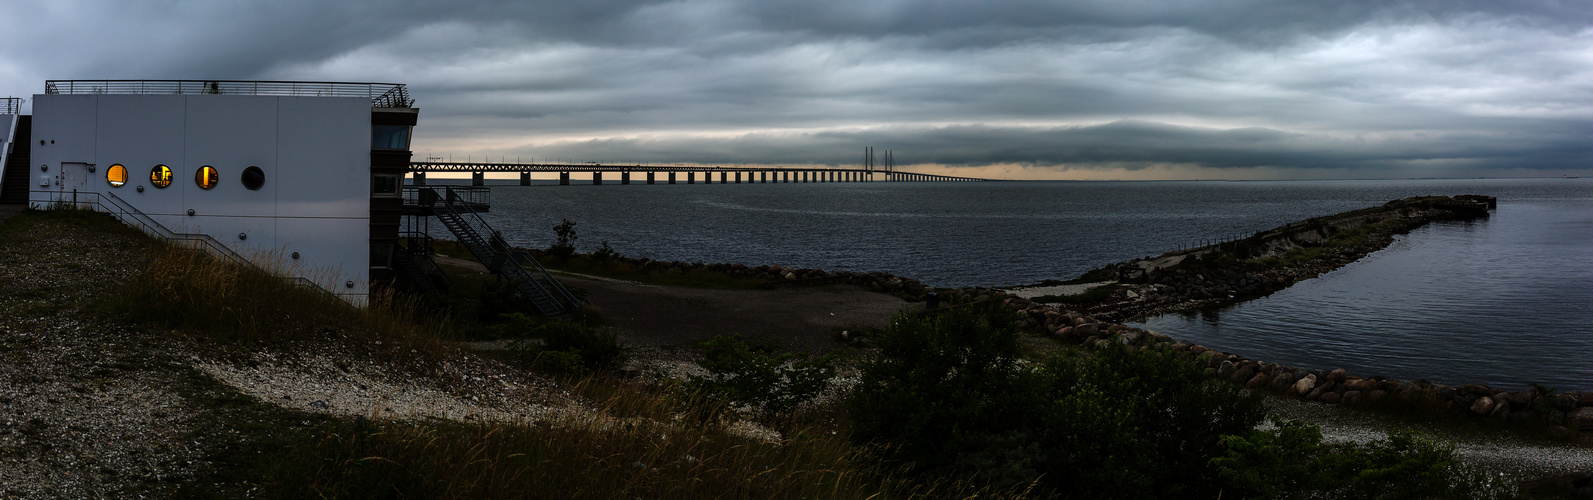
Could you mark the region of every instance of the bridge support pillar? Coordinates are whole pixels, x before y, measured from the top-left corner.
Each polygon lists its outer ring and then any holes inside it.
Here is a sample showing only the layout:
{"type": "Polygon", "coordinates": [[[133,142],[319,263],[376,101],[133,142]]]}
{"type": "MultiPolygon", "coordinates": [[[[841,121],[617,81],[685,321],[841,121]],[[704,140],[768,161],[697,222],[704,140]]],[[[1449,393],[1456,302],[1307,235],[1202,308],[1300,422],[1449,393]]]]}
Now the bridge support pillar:
{"type": "Polygon", "coordinates": [[[570,185],[570,173],[566,171],[564,172],[560,172],[559,177],[559,185],[570,185]]]}
{"type": "Polygon", "coordinates": [[[630,172],[626,171],[621,173],[621,185],[630,185],[630,172]]]}
{"type": "Polygon", "coordinates": [[[760,183],[767,183],[768,181],[768,172],[766,171],[761,171],[760,174],[760,183]]]}
{"type": "Polygon", "coordinates": [[[598,171],[597,172],[593,172],[592,177],[592,185],[602,185],[602,172],[598,171]]]}
{"type": "Polygon", "coordinates": [[[724,184],[728,183],[728,173],[726,172],[722,172],[721,170],[720,175],[720,184],[724,184]]]}
{"type": "Polygon", "coordinates": [[[646,175],[646,184],[650,185],[655,184],[655,172],[649,171],[646,175]]]}
{"type": "Polygon", "coordinates": [[[426,172],[422,171],[417,171],[413,173],[412,184],[416,186],[422,186],[426,185],[426,172]]]}
{"type": "Polygon", "coordinates": [[[670,171],[672,172],[668,172],[668,184],[676,184],[676,172],[670,171]]]}
{"type": "Polygon", "coordinates": [[[472,186],[484,186],[484,172],[472,172],[472,186]]]}
{"type": "Polygon", "coordinates": [[[686,180],[687,184],[694,184],[695,172],[691,172],[687,171],[686,174],[686,180]]]}
{"type": "Polygon", "coordinates": [[[735,178],[734,180],[736,184],[740,184],[742,180],[742,172],[736,172],[735,174],[735,178]]]}
{"type": "Polygon", "coordinates": [[[520,172],[520,186],[527,186],[531,185],[531,176],[530,172],[520,172]]]}

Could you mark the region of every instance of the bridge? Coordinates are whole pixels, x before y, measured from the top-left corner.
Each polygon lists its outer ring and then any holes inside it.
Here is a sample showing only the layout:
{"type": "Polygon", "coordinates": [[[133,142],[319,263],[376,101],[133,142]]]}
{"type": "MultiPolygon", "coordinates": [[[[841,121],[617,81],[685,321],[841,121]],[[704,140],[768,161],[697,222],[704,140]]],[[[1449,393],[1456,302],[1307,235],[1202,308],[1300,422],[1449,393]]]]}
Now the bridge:
{"type": "Polygon", "coordinates": [[[737,183],[902,182],[982,182],[988,179],[927,174],[899,171],[892,168],[802,168],[780,167],[738,167],[587,163],[569,164],[545,163],[411,162],[409,168],[416,185],[425,185],[425,174],[433,172],[471,173],[472,186],[484,186],[484,175],[489,172],[500,173],[519,172],[521,185],[530,185],[532,172],[558,172],[560,185],[569,185],[571,172],[591,172],[592,184],[600,185],[604,183],[605,174],[616,175],[620,184],[632,184],[633,173],[638,174],[637,181],[652,184],[663,182],[694,184],[700,182],[711,185],[716,176],[720,184],[737,183]]]}

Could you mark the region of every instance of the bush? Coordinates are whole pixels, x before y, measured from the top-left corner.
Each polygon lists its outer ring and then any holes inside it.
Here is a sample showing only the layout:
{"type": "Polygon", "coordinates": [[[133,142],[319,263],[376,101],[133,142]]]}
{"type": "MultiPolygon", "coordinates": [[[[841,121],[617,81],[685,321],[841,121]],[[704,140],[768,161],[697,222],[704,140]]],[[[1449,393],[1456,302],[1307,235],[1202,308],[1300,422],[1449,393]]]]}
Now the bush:
{"type": "Polygon", "coordinates": [[[562,321],[542,322],[520,313],[502,315],[505,323],[493,327],[496,333],[503,337],[540,340],[541,342],[520,341],[515,344],[522,358],[550,371],[566,372],[575,369],[595,370],[611,368],[624,362],[629,352],[619,342],[616,335],[610,331],[574,322],[562,321]],[[573,361],[578,358],[579,364],[573,361]]]}
{"type": "Polygon", "coordinates": [[[1298,422],[1285,421],[1272,431],[1252,431],[1245,436],[1224,437],[1225,454],[1211,461],[1232,495],[1245,498],[1267,498],[1312,496],[1328,498],[1377,499],[1471,498],[1476,499],[1514,498],[1520,493],[1514,483],[1479,472],[1459,462],[1452,444],[1441,443],[1410,432],[1393,432],[1385,439],[1363,444],[1324,444],[1319,429],[1298,422]]]}
{"type": "Polygon", "coordinates": [[[1004,486],[1031,481],[1039,475],[1028,459],[1027,450],[1017,451],[1007,444],[1030,442],[1041,427],[1044,399],[1038,369],[1019,363],[1018,333],[1010,313],[995,309],[982,311],[960,308],[929,316],[898,315],[873,338],[881,351],[861,366],[861,380],[847,402],[856,441],[891,443],[891,459],[916,464],[918,470],[930,474],[979,473],[980,480],[1004,486]]]}
{"type": "Polygon", "coordinates": [[[602,263],[605,263],[619,256],[619,255],[605,240],[601,242],[600,247],[592,252],[591,255],[592,260],[602,263]]]}
{"type": "Polygon", "coordinates": [[[694,376],[687,382],[690,386],[723,396],[732,401],[754,407],[756,412],[765,416],[785,414],[816,396],[826,388],[835,374],[833,363],[835,354],[817,357],[787,353],[771,353],[769,349],[755,349],[739,336],[721,335],[702,343],[706,354],[700,365],[711,373],[707,376],[694,376]]]}
{"type": "Polygon", "coordinates": [[[561,223],[553,227],[556,237],[556,242],[547,249],[548,253],[560,259],[566,259],[573,255],[575,248],[575,242],[578,238],[575,229],[576,223],[567,219],[563,219],[561,223]]]}

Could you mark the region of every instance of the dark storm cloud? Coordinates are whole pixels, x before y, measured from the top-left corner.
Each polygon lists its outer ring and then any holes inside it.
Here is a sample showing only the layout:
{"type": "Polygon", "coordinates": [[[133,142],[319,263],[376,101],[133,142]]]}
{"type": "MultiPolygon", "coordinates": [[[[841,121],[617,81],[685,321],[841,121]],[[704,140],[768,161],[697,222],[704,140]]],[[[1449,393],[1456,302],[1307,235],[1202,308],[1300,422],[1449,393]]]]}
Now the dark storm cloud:
{"type": "Polygon", "coordinates": [[[1412,162],[1450,163],[1469,167],[1520,168],[1533,164],[1593,161],[1592,130],[1503,133],[1454,133],[1418,141],[1356,137],[1318,137],[1259,128],[1208,129],[1128,121],[1091,126],[1059,128],[960,126],[810,133],[756,133],[732,137],[665,140],[647,139],[607,139],[564,143],[512,152],[534,159],[575,158],[595,150],[611,155],[595,159],[615,164],[665,156],[702,164],[761,163],[764,158],[779,157],[796,164],[856,165],[862,156],[857,144],[890,144],[897,152],[897,163],[929,163],[953,166],[977,166],[995,163],[1074,168],[1103,164],[1132,169],[1171,163],[1210,168],[1285,167],[1318,168],[1397,168],[1412,162]]]}
{"type": "Polygon", "coordinates": [[[1583,168],[1593,116],[1593,4],[1586,2],[1349,1],[1055,2],[768,0],[584,1],[204,2],[176,0],[107,2],[59,0],[0,5],[0,82],[19,95],[37,91],[45,78],[190,78],[391,81],[410,83],[424,114],[415,147],[428,153],[720,163],[846,163],[866,144],[895,149],[901,161],[973,166],[1009,163],[1065,168],[1166,164],[1224,167],[1395,168],[1414,162],[1516,168],[1583,168]]]}

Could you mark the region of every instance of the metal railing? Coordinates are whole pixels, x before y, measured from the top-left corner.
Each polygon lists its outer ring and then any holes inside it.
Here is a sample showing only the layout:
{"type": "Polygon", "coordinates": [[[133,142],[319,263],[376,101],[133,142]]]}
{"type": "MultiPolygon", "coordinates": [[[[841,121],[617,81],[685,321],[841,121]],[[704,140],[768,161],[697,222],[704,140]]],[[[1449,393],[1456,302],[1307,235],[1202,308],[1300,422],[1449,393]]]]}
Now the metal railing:
{"type": "MultiPolygon", "coordinates": [[[[130,204],[111,193],[86,193],[73,193],[74,198],[71,202],[64,199],[54,200],[53,204],[76,207],[85,205],[92,206],[113,216],[124,223],[140,229],[150,235],[191,249],[203,251],[211,255],[266,274],[272,274],[218,241],[209,235],[196,233],[180,233],[173,231],[130,204]]],[[[342,300],[342,298],[306,278],[294,276],[290,277],[278,276],[278,278],[293,286],[304,288],[330,298],[342,300]]],[[[45,191],[53,195],[64,194],[56,191],[45,191]]]]}
{"type": "Polygon", "coordinates": [[[404,84],[382,83],[286,81],[199,80],[47,80],[45,86],[45,94],[198,94],[343,97],[364,97],[371,100],[373,107],[412,107],[414,100],[410,97],[404,84]]]}
{"type": "Polygon", "coordinates": [[[5,98],[0,98],[0,114],[6,114],[15,115],[20,114],[20,107],[22,98],[16,97],[7,97],[5,98]]]}
{"type": "MultiPolygon", "coordinates": [[[[459,219],[473,236],[482,240],[478,244],[484,244],[485,248],[477,248],[462,235],[458,235],[477,258],[490,269],[498,266],[497,272],[507,274],[512,278],[524,279],[532,288],[541,292],[567,314],[579,307],[581,301],[544,267],[527,253],[515,250],[483,219],[467,204],[463,202],[452,186],[441,186],[445,192],[440,196],[433,195],[426,198],[442,198],[435,200],[442,210],[439,214],[448,213],[459,219]],[[530,264],[531,269],[524,268],[523,263],[530,264]]],[[[422,186],[417,189],[434,191],[434,187],[422,186]]]]}
{"type": "Polygon", "coordinates": [[[402,190],[403,206],[416,206],[431,205],[428,201],[423,199],[422,191],[435,191],[434,187],[446,187],[445,193],[454,197],[444,201],[469,204],[474,209],[490,206],[490,188],[473,186],[469,187],[457,186],[404,186],[402,190]]]}

